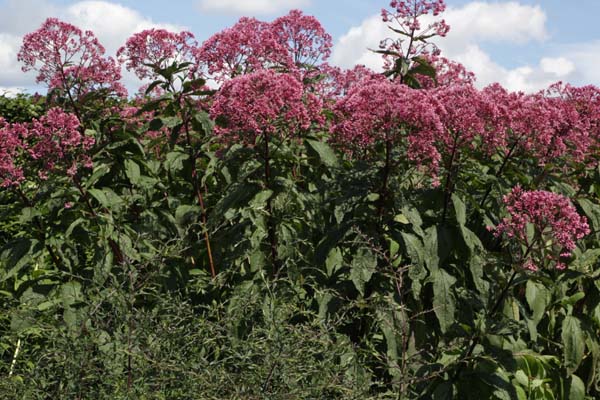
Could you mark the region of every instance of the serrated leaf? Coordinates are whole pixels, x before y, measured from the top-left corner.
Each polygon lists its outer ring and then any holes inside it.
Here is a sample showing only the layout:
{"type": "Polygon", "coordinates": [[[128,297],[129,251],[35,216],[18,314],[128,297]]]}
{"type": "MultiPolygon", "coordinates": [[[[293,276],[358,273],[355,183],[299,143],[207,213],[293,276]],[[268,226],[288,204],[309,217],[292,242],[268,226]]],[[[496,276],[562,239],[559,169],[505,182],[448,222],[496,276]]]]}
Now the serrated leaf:
{"type": "Polygon", "coordinates": [[[569,393],[568,400],[586,400],[586,390],[584,382],[576,375],[572,375],[569,384],[569,393]]]}
{"type": "Polygon", "coordinates": [[[88,189],[89,188],[95,184],[96,182],[110,171],[110,166],[106,164],[99,164],[94,166],[93,172],[90,176],[85,182],[84,184],[84,188],[88,189]]]}
{"type": "Polygon", "coordinates": [[[337,247],[331,249],[328,254],[325,263],[328,276],[332,276],[337,270],[343,266],[343,258],[341,250],[337,247]]]}
{"type": "Polygon", "coordinates": [[[452,291],[452,287],[456,282],[456,278],[447,273],[444,269],[440,268],[433,272],[431,279],[433,282],[433,304],[434,312],[439,322],[441,331],[444,333],[455,323],[455,300],[452,291]]]}
{"type": "Polygon", "coordinates": [[[325,143],[317,140],[307,139],[306,141],[308,149],[314,151],[318,156],[321,162],[325,165],[329,167],[337,167],[339,163],[337,156],[331,147],[325,143]]]}
{"type": "Polygon", "coordinates": [[[364,295],[365,284],[369,282],[377,266],[377,260],[374,254],[366,249],[360,249],[354,257],[352,261],[351,268],[350,277],[354,285],[361,295],[364,295]]]}
{"type": "Polygon", "coordinates": [[[570,374],[576,371],[583,358],[585,350],[585,342],[583,333],[579,319],[568,314],[563,321],[561,335],[563,346],[564,360],[565,366],[570,374]]]}
{"type": "Polygon", "coordinates": [[[394,217],[394,221],[405,225],[411,224],[407,217],[403,214],[399,214],[394,217]]]}
{"type": "Polygon", "coordinates": [[[140,181],[140,167],[135,161],[128,159],[124,161],[125,169],[125,173],[131,184],[136,185],[138,185],[140,181]]]}

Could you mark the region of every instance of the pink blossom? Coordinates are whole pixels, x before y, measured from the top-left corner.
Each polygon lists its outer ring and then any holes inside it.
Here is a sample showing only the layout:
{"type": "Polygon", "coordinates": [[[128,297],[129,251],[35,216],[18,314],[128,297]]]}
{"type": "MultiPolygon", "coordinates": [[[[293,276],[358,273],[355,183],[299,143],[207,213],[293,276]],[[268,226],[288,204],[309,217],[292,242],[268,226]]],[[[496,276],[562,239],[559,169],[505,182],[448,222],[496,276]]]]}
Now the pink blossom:
{"type": "Polygon", "coordinates": [[[0,186],[6,187],[19,184],[26,178],[36,176],[43,181],[49,177],[49,173],[63,166],[69,177],[75,175],[81,163],[87,167],[91,166],[91,158],[85,153],[94,145],[94,138],[86,136],[81,134],[79,122],[76,116],[69,114],[58,108],[51,108],[44,116],[29,123],[0,124],[0,186]]]}
{"type": "Polygon", "coordinates": [[[74,97],[81,97],[93,90],[106,89],[120,96],[127,95],[124,87],[118,82],[121,77],[120,69],[117,63],[110,57],[104,57],[105,50],[91,31],[82,32],[79,28],[54,18],[48,18],[37,31],[25,35],[22,46],[18,54],[18,60],[23,63],[22,71],[36,70],[38,74],[36,80],[47,84],[50,89],[60,89],[70,93],[74,97]]]}
{"type": "Polygon", "coordinates": [[[318,20],[314,17],[305,15],[299,10],[291,10],[288,15],[278,18],[272,22],[270,28],[277,42],[287,49],[294,66],[304,68],[315,65],[320,61],[326,60],[331,55],[332,40],[331,36],[326,32],[318,20]]]}
{"type": "Polygon", "coordinates": [[[348,94],[338,101],[335,110],[338,117],[338,123],[331,128],[335,139],[347,149],[353,149],[368,148],[377,143],[390,142],[399,146],[407,144],[407,157],[421,166],[425,166],[435,173],[440,159],[440,154],[435,145],[435,141],[443,132],[443,127],[439,118],[439,106],[433,98],[425,91],[415,90],[395,82],[384,80],[366,80],[351,88],[348,94]]]}
{"type": "MultiPolygon", "coordinates": [[[[153,79],[157,77],[155,69],[165,69],[175,61],[179,63],[190,62],[194,61],[194,54],[197,44],[192,33],[185,31],[175,33],[162,29],[156,29],[152,28],[132,35],[127,41],[125,45],[118,50],[117,57],[120,63],[125,64],[127,70],[132,71],[141,79],[149,78],[153,79]]],[[[193,73],[195,66],[188,69],[193,73]]]]}
{"type": "Polygon", "coordinates": [[[218,126],[214,131],[219,135],[236,136],[248,144],[253,144],[257,136],[264,134],[276,134],[280,136],[292,136],[309,127],[313,121],[319,120],[320,107],[321,103],[313,96],[306,97],[303,92],[302,85],[294,75],[286,73],[277,73],[271,70],[264,70],[236,77],[225,83],[215,96],[210,112],[212,117],[223,122],[222,126],[218,126]]]}
{"type": "MultiPolygon", "coordinates": [[[[503,201],[507,208],[509,216],[503,219],[493,232],[497,236],[505,235],[510,239],[515,241],[526,249],[522,256],[526,265],[534,265],[538,269],[547,260],[555,262],[555,268],[563,269],[565,265],[560,262],[559,257],[569,257],[576,246],[576,241],[591,233],[586,218],[579,215],[569,199],[561,195],[546,191],[523,191],[518,185],[508,195],[504,196],[503,201]],[[528,225],[533,226],[533,235],[528,234],[528,225]]],[[[525,267],[532,270],[532,267],[525,267]]]]}
{"type": "Polygon", "coordinates": [[[526,95],[522,93],[510,93],[499,85],[495,84],[484,89],[483,93],[497,110],[496,118],[489,122],[489,126],[493,127],[495,133],[494,140],[487,141],[486,146],[495,147],[504,157],[510,153],[535,157],[541,166],[551,162],[555,163],[560,161],[571,162],[582,162],[588,154],[593,141],[594,112],[589,113],[567,98],[564,93],[560,94],[558,86],[554,85],[547,91],[526,95]]]}
{"type": "Polygon", "coordinates": [[[369,80],[385,80],[386,78],[381,74],[375,72],[363,65],[357,65],[351,69],[342,69],[325,63],[316,68],[317,79],[308,85],[308,89],[313,92],[325,101],[334,101],[348,94],[352,88],[369,80]]]}
{"type": "Polygon", "coordinates": [[[24,175],[23,170],[18,161],[21,150],[23,146],[22,139],[22,133],[18,125],[14,126],[6,123],[4,119],[0,116],[0,187],[6,187],[18,184],[24,179],[24,175]]]}
{"type": "Polygon", "coordinates": [[[274,34],[270,24],[251,18],[243,17],[235,25],[216,34],[204,42],[196,52],[196,59],[199,65],[207,70],[208,75],[221,82],[241,74],[245,74],[276,66],[288,66],[293,64],[287,49],[274,34]]]}
{"type": "Polygon", "coordinates": [[[424,54],[432,54],[436,55],[440,52],[435,45],[428,41],[433,36],[446,36],[450,28],[443,19],[435,21],[422,28],[420,19],[430,13],[435,17],[444,11],[446,7],[444,0],[414,0],[400,1],[392,0],[390,3],[391,10],[383,9],[381,15],[384,22],[389,23],[391,29],[400,34],[400,37],[396,39],[388,38],[381,41],[379,48],[388,52],[396,53],[394,58],[389,54],[384,55],[386,69],[390,69],[394,67],[394,63],[398,57],[407,59],[424,54]]]}
{"type": "Polygon", "coordinates": [[[467,70],[462,64],[444,57],[429,54],[423,56],[434,68],[436,71],[436,82],[432,79],[424,75],[416,76],[422,88],[433,88],[437,86],[468,85],[473,85],[476,79],[475,74],[472,72],[467,70]]]}

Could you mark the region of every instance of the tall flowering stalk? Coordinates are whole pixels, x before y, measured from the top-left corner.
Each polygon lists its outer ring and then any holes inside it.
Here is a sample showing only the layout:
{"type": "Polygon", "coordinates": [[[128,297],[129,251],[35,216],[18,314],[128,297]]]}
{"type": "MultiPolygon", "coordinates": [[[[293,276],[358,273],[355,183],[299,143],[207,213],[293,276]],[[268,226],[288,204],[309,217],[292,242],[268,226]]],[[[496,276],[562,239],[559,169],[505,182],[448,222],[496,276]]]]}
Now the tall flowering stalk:
{"type": "Polygon", "coordinates": [[[38,83],[42,82],[48,85],[49,89],[61,91],[69,100],[81,123],[81,112],[79,102],[87,95],[94,91],[103,90],[115,95],[123,97],[127,95],[126,89],[119,81],[121,77],[120,67],[114,59],[104,56],[105,50],[91,31],[82,31],[77,27],[54,18],[48,18],[37,31],[25,35],[22,46],[18,54],[18,60],[23,63],[23,71],[34,70],[38,72],[36,79],[38,83]]]}
{"type": "Polygon", "coordinates": [[[388,9],[382,9],[381,13],[382,21],[388,23],[389,29],[400,36],[396,38],[386,38],[379,43],[379,53],[383,54],[386,69],[389,75],[399,78],[402,83],[407,76],[411,76],[411,69],[417,65],[429,65],[422,56],[430,54],[436,55],[440,53],[436,45],[428,40],[435,36],[446,36],[450,28],[443,19],[431,23],[424,27],[421,23],[421,18],[431,13],[435,17],[441,14],[446,8],[444,0],[412,0],[402,1],[392,0],[388,9]]]}
{"type": "Polygon", "coordinates": [[[590,233],[586,218],[579,215],[569,199],[561,195],[545,191],[525,191],[517,186],[508,195],[504,196],[503,201],[507,208],[508,216],[497,226],[493,230],[496,236],[505,236],[507,240],[518,245],[519,261],[523,268],[533,271],[552,266],[557,269],[565,269],[566,265],[559,259],[563,257],[570,257],[576,246],[576,242],[590,233]]]}
{"type": "Polygon", "coordinates": [[[435,141],[444,130],[438,115],[438,108],[427,92],[412,89],[405,85],[384,79],[370,79],[362,82],[351,88],[348,94],[337,102],[335,110],[339,120],[332,128],[333,136],[346,150],[370,153],[382,144],[384,149],[384,162],[381,172],[382,180],[379,190],[380,198],[379,217],[383,215],[383,206],[388,194],[389,181],[395,167],[392,151],[406,147],[406,158],[435,175],[440,159],[440,154],[435,146],[435,141]]]}
{"type": "Polygon", "coordinates": [[[274,36],[278,43],[285,47],[293,64],[289,66],[301,69],[310,69],[327,60],[331,54],[332,40],[331,36],[327,33],[318,20],[312,16],[305,15],[299,10],[292,10],[286,15],[278,18],[270,24],[270,28],[274,36]]]}
{"type": "MultiPolygon", "coordinates": [[[[320,103],[314,96],[305,96],[302,85],[295,75],[287,73],[280,74],[270,70],[264,70],[236,77],[224,84],[215,96],[210,112],[212,117],[223,122],[215,130],[216,134],[222,136],[228,141],[236,141],[255,148],[263,163],[263,184],[265,189],[273,190],[273,179],[271,165],[273,156],[270,146],[272,142],[289,140],[297,136],[304,130],[308,129],[312,122],[319,119],[320,103]]],[[[267,201],[268,223],[268,237],[274,273],[277,273],[280,262],[277,252],[277,238],[271,198],[267,201]]]]}
{"type": "Polygon", "coordinates": [[[186,69],[192,75],[195,71],[194,54],[197,44],[192,33],[187,31],[182,31],[178,33],[171,32],[164,29],[148,29],[133,35],[127,39],[126,44],[119,49],[117,53],[117,57],[120,63],[124,65],[129,71],[133,71],[139,79],[154,79],[158,78],[157,71],[165,69],[175,62],[179,64],[184,63],[191,63],[186,69]]]}

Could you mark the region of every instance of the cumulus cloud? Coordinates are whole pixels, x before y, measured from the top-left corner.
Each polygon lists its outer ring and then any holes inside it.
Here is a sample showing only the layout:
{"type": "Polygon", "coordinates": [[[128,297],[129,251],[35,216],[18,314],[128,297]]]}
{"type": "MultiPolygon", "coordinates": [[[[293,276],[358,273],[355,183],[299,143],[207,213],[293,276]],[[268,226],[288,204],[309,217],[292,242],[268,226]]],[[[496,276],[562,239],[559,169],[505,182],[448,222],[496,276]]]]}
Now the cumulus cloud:
{"type": "MultiPolygon", "coordinates": [[[[46,18],[52,16],[73,24],[84,30],[92,30],[106,49],[106,54],[114,56],[118,48],[124,44],[127,38],[136,32],[153,27],[177,31],[184,29],[180,26],[155,22],[136,11],[118,4],[102,1],[81,1],[68,6],[59,6],[46,0],[10,0],[0,6],[0,87],[10,88],[12,93],[18,87],[30,88],[35,87],[35,75],[32,71],[26,74],[21,71],[21,67],[17,62],[17,54],[21,45],[23,35],[38,28],[46,18]]],[[[124,73],[123,80],[126,86],[133,88],[139,86],[139,81],[132,73],[124,73]]]]}
{"type": "Polygon", "coordinates": [[[216,1],[214,0],[200,0],[198,4],[201,11],[209,13],[231,14],[238,15],[249,15],[270,14],[295,8],[307,6],[310,2],[309,0],[222,0],[216,1]]]}
{"type": "MultiPolygon", "coordinates": [[[[536,91],[558,80],[568,80],[576,76],[579,65],[574,57],[546,57],[541,59],[537,65],[524,65],[513,68],[507,68],[496,62],[480,46],[485,43],[497,43],[516,46],[532,42],[544,42],[549,36],[546,27],[546,15],[541,7],[525,5],[513,1],[494,3],[472,2],[458,8],[448,8],[443,17],[452,28],[446,38],[436,38],[436,42],[445,56],[462,63],[477,75],[477,85],[481,87],[497,81],[509,89],[530,92],[536,91]]],[[[343,67],[350,67],[356,64],[364,64],[379,71],[383,64],[380,56],[368,50],[377,47],[380,40],[390,36],[390,31],[377,14],[366,19],[358,26],[352,28],[337,41],[332,56],[332,62],[343,67]]],[[[423,20],[424,25],[429,21],[423,20]]]]}
{"type": "Polygon", "coordinates": [[[580,84],[586,84],[593,83],[600,86],[600,68],[598,67],[600,64],[600,40],[576,44],[562,47],[561,51],[566,59],[573,63],[576,67],[576,69],[572,74],[576,83],[580,84]]]}

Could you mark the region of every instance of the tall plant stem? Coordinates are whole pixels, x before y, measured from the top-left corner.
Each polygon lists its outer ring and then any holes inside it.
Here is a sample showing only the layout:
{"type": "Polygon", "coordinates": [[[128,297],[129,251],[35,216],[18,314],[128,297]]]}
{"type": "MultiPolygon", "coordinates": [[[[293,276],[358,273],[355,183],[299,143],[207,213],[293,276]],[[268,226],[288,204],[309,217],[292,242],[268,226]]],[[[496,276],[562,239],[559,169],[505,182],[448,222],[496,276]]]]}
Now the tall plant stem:
{"type": "MultiPolygon", "coordinates": [[[[273,218],[273,214],[271,197],[268,198],[266,206],[268,214],[268,236],[271,256],[271,260],[273,265],[273,276],[277,276],[279,269],[279,264],[277,250],[277,242],[276,231],[273,218]]],[[[267,133],[263,133],[264,151],[264,176],[265,180],[264,183],[266,189],[271,189],[271,177],[270,162],[269,141],[269,137],[267,133]]]]}
{"type": "Polygon", "coordinates": [[[389,180],[391,172],[391,160],[392,144],[388,137],[388,133],[386,131],[385,156],[385,163],[382,172],[382,185],[379,192],[380,198],[379,197],[378,217],[380,221],[383,216],[385,209],[385,203],[387,199],[388,194],[388,190],[389,180]]]}
{"type": "Polygon", "coordinates": [[[447,212],[450,200],[452,195],[453,189],[454,184],[453,179],[455,164],[455,158],[457,157],[458,137],[458,133],[454,132],[454,136],[450,159],[448,165],[448,171],[446,176],[446,180],[444,190],[443,210],[441,220],[441,224],[444,225],[446,220],[447,212]]]}
{"type": "MultiPolygon", "coordinates": [[[[496,179],[499,179],[507,165],[515,149],[519,142],[519,138],[518,137],[511,146],[509,150],[504,157],[500,168],[496,171],[494,175],[496,179]]],[[[490,184],[480,203],[480,208],[484,207],[486,201],[492,190],[493,186],[490,184]]]]}
{"type": "Polygon", "coordinates": [[[206,245],[211,275],[213,279],[216,277],[216,272],[208,230],[207,217],[207,213],[198,176],[198,172],[196,167],[197,155],[192,146],[191,137],[189,130],[189,118],[184,118],[184,127],[186,135],[186,139],[192,164],[192,178],[194,190],[197,198],[197,201],[201,209],[201,217],[204,234],[204,240],[206,245]]]}

